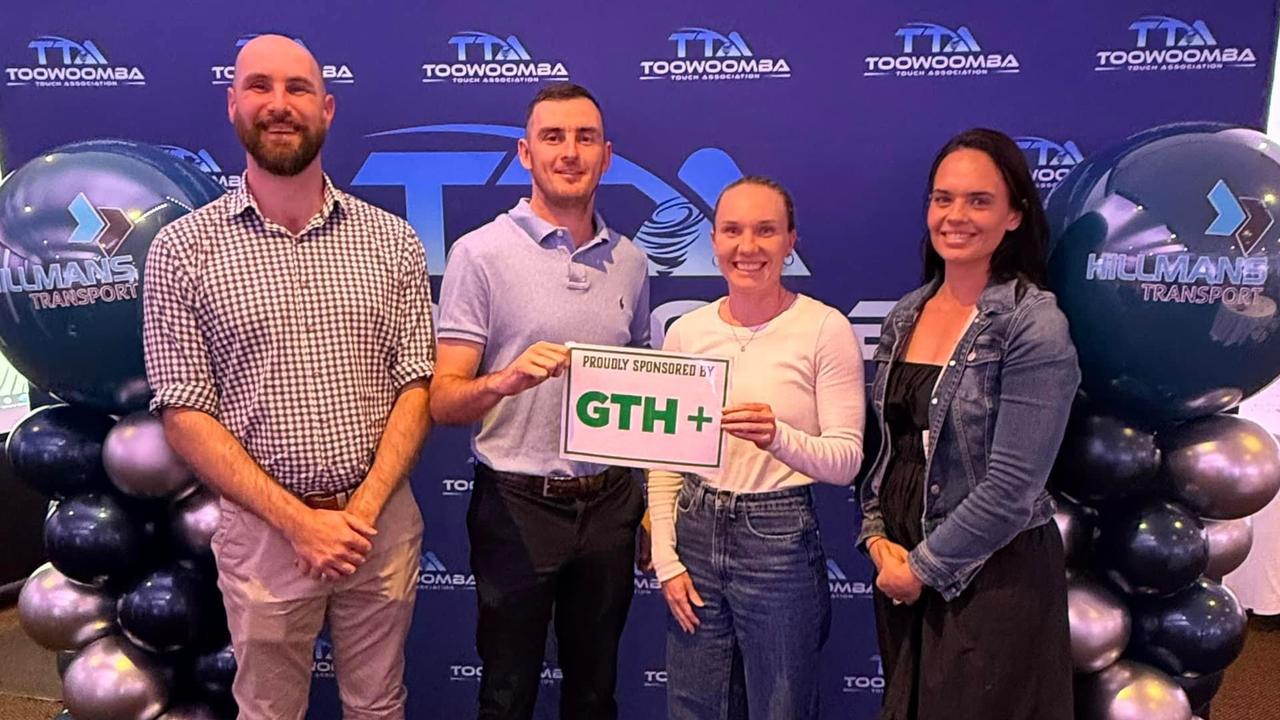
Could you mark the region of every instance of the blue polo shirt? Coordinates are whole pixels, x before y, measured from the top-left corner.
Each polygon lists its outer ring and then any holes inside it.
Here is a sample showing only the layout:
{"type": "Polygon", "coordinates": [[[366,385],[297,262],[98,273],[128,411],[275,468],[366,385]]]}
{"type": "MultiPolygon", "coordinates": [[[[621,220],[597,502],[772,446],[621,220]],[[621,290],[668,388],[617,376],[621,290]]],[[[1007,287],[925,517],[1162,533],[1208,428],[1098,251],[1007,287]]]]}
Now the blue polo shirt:
{"type": "MultiPolygon", "coordinates": [[[[477,376],[504,369],[531,345],[539,341],[643,347],[648,346],[650,334],[648,259],[630,240],[609,228],[597,212],[594,238],[576,250],[569,232],[536,216],[524,198],[514,208],[457,240],[451,247],[441,289],[440,312],[436,324],[437,338],[475,342],[484,346],[477,376]]],[[[473,427],[472,448],[477,460],[497,470],[534,475],[562,474],[585,475],[602,471],[603,465],[562,460],[558,453],[564,377],[549,380],[516,396],[504,398],[473,427]]]]}

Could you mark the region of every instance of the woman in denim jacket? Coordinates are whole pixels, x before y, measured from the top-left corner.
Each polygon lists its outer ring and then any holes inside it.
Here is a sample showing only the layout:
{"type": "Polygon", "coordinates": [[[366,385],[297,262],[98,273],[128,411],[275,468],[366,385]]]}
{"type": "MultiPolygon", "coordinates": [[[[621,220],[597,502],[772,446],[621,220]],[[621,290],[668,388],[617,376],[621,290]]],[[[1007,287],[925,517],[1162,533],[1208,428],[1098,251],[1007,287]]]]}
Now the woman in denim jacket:
{"type": "Polygon", "coordinates": [[[977,128],[954,137],[940,151],[930,172],[924,257],[926,284],[900,300],[885,320],[877,349],[873,401],[883,440],[861,492],[864,520],[859,542],[875,563],[877,628],[886,682],[882,719],[1069,720],[1072,716],[1072,680],[1063,551],[1045,484],[1059,447],[1080,375],[1066,319],[1045,287],[1048,229],[1043,210],[1022,152],[1007,135],[977,128]]]}

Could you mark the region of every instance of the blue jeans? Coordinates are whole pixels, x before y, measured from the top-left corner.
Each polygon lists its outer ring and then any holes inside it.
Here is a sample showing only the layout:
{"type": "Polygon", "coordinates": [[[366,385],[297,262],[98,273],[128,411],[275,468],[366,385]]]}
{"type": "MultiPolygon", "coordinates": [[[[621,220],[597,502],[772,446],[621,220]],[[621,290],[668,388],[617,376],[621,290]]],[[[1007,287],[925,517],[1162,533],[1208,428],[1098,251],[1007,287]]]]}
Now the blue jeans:
{"type": "Polygon", "coordinates": [[[676,515],[677,551],[705,605],[694,610],[701,624],[688,635],[669,617],[667,657],[669,719],[675,720],[805,720],[819,717],[818,662],[830,625],[830,593],[810,488],[800,487],[762,493],[723,492],[687,476],[678,497],[676,515]]]}

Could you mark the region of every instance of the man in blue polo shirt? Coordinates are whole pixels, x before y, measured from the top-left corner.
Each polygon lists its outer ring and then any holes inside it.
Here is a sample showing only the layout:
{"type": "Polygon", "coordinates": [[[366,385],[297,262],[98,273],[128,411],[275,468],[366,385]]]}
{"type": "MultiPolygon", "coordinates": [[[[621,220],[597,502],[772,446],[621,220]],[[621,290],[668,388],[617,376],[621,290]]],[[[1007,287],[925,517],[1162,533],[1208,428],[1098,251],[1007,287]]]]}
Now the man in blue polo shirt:
{"type": "Polygon", "coordinates": [[[610,720],[617,717],[615,696],[618,644],[632,597],[636,529],[643,513],[643,495],[637,472],[623,468],[563,460],[557,452],[567,342],[646,347],[649,339],[648,260],[642,251],[609,227],[594,209],[595,192],[612,156],[598,103],[585,88],[567,83],[545,87],[529,105],[525,137],[518,141],[519,160],[532,176],[532,196],[454,243],[443,280],[440,315],[437,323],[438,353],[430,395],[432,416],[442,424],[472,424],[476,477],[467,519],[479,607],[476,647],[485,666],[478,699],[480,720],[522,720],[533,717],[548,625],[554,616],[562,675],[561,720],[610,720]]]}

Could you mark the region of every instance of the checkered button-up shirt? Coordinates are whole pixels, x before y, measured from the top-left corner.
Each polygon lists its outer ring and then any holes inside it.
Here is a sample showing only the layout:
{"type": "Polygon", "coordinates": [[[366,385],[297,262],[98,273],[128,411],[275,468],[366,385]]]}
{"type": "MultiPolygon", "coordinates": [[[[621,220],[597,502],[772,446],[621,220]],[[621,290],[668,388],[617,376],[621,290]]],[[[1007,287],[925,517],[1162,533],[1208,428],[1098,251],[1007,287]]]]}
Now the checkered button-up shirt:
{"type": "Polygon", "coordinates": [[[367,473],[399,388],[433,372],[435,346],[430,311],[430,291],[423,245],[405,221],[334,188],[326,176],[323,207],[296,236],[262,216],[246,184],[160,230],[152,244],[144,270],[144,344],[148,378],[154,392],[152,413],[167,407],[189,407],[215,416],[238,440],[264,471],[294,493],[346,491],[358,485],[367,473]]]}

